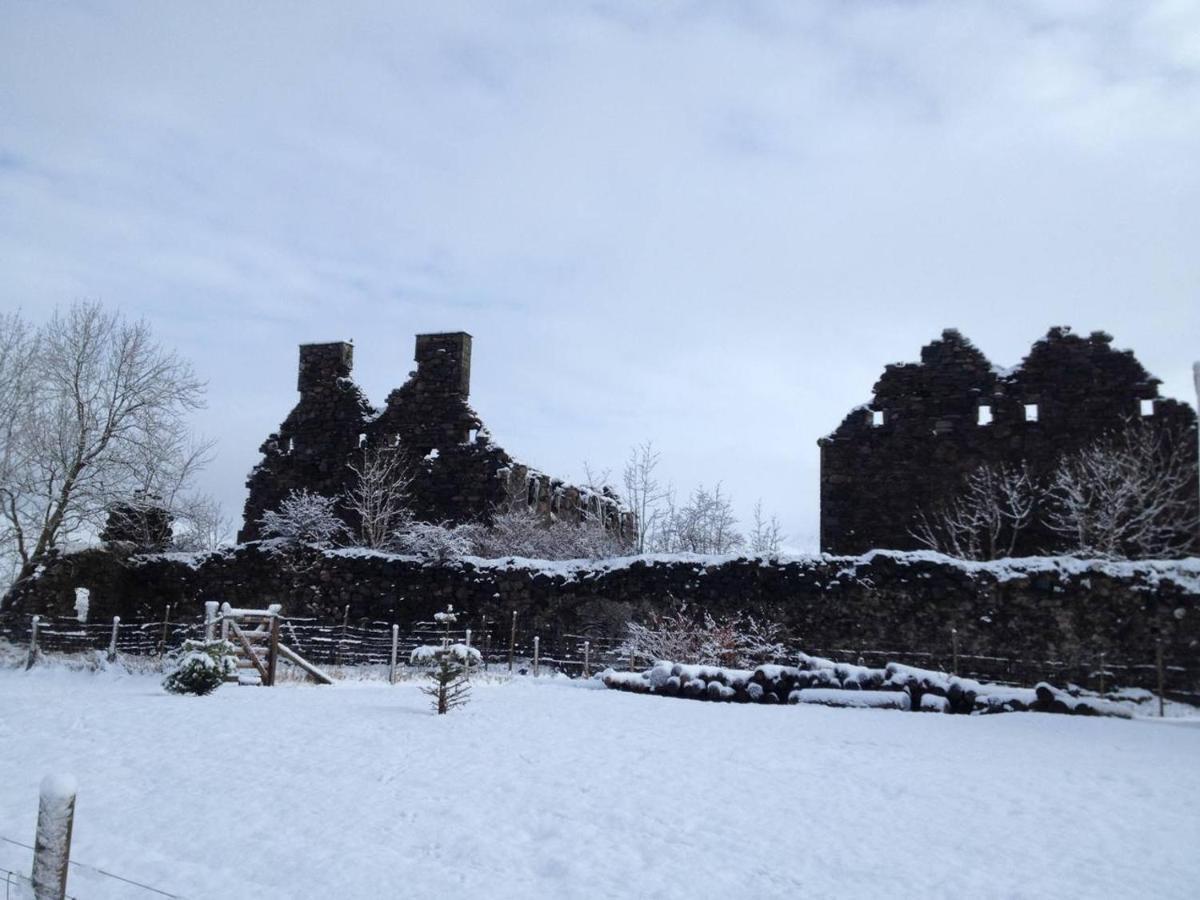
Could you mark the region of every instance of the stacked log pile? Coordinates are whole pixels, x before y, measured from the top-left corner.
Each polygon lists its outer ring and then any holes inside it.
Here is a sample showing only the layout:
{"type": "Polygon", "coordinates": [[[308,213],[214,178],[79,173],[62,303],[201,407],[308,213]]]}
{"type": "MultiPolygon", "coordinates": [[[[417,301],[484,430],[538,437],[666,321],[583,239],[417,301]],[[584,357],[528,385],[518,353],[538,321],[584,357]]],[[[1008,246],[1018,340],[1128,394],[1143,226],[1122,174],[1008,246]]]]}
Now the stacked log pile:
{"type": "Polygon", "coordinates": [[[1041,682],[1033,689],[986,683],[942,673],[891,663],[881,669],[835,662],[802,654],[797,666],[763,665],[751,670],[660,662],[644,672],[605,671],[601,677],[607,688],[629,692],[708,701],[783,705],[814,704],[831,706],[880,708],[959,714],[986,714],[1027,711],[1080,715],[1098,715],[1130,718],[1129,711],[1099,696],[1075,689],[1063,690],[1041,682]]]}

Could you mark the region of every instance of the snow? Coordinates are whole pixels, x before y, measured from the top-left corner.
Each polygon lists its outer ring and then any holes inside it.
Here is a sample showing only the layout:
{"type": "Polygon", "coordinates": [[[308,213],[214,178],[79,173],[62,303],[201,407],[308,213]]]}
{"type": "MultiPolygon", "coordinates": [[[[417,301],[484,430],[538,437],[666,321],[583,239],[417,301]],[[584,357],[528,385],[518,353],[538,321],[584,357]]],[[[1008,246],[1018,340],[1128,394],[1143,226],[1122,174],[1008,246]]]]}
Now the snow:
{"type": "Polygon", "coordinates": [[[88,615],[90,603],[90,590],[85,587],[77,587],[75,590],[75,599],[74,608],[79,622],[86,622],[88,615]]]}
{"type": "Polygon", "coordinates": [[[801,704],[819,704],[824,706],[903,710],[907,711],[911,709],[911,701],[908,693],[893,691],[860,691],[823,688],[806,688],[792,692],[789,699],[801,704]]]}
{"type": "Polygon", "coordinates": [[[77,780],[71,774],[48,774],[42,779],[39,789],[39,796],[41,801],[57,809],[61,809],[76,797],[77,790],[77,780]]]}
{"type": "MultiPolygon", "coordinates": [[[[332,687],[221,688],[208,697],[167,696],[153,677],[44,668],[0,672],[0,836],[32,843],[41,778],[48,772],[74,772],[80,783],[71,859],[189,898],[345,898],[463,896],[507,898],[846,896],[945,897],[1193,897],[1200,879],[1200,729],[1195,724],[1046,715],[947,716],[796,706],[697,703],[600,689],[563,679],[479,680],[470,705],[439,718],[416,684],[340,683],[332,687]]],[[[67,893],[96,900],[142,896],[126,885],[73,866],[67,893]]],[[[28,872],[29,853],[0,841],[0,867],[28,872]]]]}

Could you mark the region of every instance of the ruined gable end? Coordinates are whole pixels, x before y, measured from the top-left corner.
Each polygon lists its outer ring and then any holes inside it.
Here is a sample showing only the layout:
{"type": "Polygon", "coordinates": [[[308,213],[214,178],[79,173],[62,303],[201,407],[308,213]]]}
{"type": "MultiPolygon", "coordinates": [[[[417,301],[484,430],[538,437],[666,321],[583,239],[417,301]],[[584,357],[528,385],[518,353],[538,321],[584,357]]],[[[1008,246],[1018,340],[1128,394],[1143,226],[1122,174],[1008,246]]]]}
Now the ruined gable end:
{"type": "MultiPolygon", "coordinates": [[[[874,549],[919,549],[921,545],[912,533],[917,515],[955,497],[968,474],[982,465],[1027,466],[1034,478],[1047,479],[1062,457],[1135,420],[1180,430],[1190,441],[1195,459],[1196,416],[1188,405],[1158,396],[1159,380],[1149,375],[1130,351],[1113,349],[1111,336],[1099,331],[1084,337],[1057,326],[1036,342],[1020,364],[1008,370],[994,365],[960,333],[950,328],[921,351],[921,362],[887,365],[869,402],[851,411],[835,431],[820,440],[821,549],[833,553],[862,553],[874,549]]],[[[1058,552],[1062,538],[1035,524],[1022,535],[1017,555],[1058,552]]]]}

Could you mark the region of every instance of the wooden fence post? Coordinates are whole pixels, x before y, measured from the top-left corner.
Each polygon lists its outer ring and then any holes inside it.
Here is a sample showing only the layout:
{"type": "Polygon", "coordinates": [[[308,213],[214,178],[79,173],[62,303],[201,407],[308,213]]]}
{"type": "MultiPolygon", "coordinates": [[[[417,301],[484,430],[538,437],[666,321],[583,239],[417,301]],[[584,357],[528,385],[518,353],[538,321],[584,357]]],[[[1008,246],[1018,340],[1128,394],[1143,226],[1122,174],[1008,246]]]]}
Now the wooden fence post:
{"type": "Polygon", "coordinates": [[[61,900],[65,898],[77,787],[75,780],[71,775],[48,775],[41,781],[33,866],[31,876],[35,900],[61,900]]]}
{"type": "Polygon", "coordinates": [[[540,638],[536,635],[533,639],[533,674],[536,678],[539,673],[540,647],[540,638]]]}
{"type": "Polygon", "coordinates": [[[389,684],[394,684],[397,664],[398,638],[399,626],[394,623],[391,627],[391,645],[390,654],[389,679],[389,684]]]}
{"type": "Polygon", "coordinates": [[[221,641],[229,641],[229,628],[230,624],[232,607],[228,602],[224,602],[221,607],[221,641]]]}
{"type": "Polygon", "coordinates": [[[111,662],[116,660],[117,652],[117,644],[120,621],[120,616],[114,616],[110,641],[107,656],[107,660],[111,662]]]}
{"type": "Polygon", "coordinates": [[[169,620],[171,608],[171,604],[167,603],[164,610],[163,628],[159,651],[160,656],[165,655],[168,638],[169,630],[169,620]]]}
{"type": "Polygon", "coordinates": [[[953,659],[953,666],[952,671],[954,675],[959,675],[959,651],[957,629],[951,628],[952,649],[953,659]]]}
{"type": "Polygon", "coordinates": [[[347,635],[348,622],[350,605],[346,604],[344,611],[343,620],[340,639],[337,646],[335,657],[335,666],[340,666],[342,657],[343,648],[347,635]]]}
{"type": "Polygon", "coordinates": [[[38,654],[38,636],[41,616],[34,614],[31,620],[31,636],[26,668],[28,670],[35,664],[38,654]]]}
{"type": "Polygon", "coordinates": [[[514,664],[517,613],[514,609],[512,616],[512,622],[510,634],[510,640],[508,656],[508,667],[510,674],[513,670],[514,664]]]}
{"type": "Polygon", "coordinates": [[[205,601],[205,642],[212,642],[214,638],[214,625],[216,620],[218,607],[217,601],[205,601]]]}
{"type": "Polygon", "coordinates": [[[270,623],[269,652],[268,652],[266,685],[272,688],[275,684],[278,657],[280,618],[278,608],[272,607],[268,609],[271,614],[270,623]]]}
{"type": "Polygon", "coordinates": [[[469,627],[465,631],[465,644],[466,650],[464,664],[467,671],[469,672],[470,666],[470,655],[472,631],[469,627]]]}
{"type": "Polygon", "coordinates": [[[1160,718],[1165,716],[1164,690],[1165,692],[1164,657],[1162,640],[1161,637],[1157,640],[1156,647],[1156,658],[1157,680],[1159,700],[1159,712],[1160,718]]]}
{"type": "Polygon", "coordinates": [[[584,641],[584,651],[583,674],[584,678],[590,677],[590,641],[584,641]]]}
{"type": "Polygon", "coordinates": [[[1105,678],[1106,674],[1105,667],[1105,653],[1101,652],[1100,657],[1099,688],[1099,692],[1102,696],[1105,692],[1105,678]]]}

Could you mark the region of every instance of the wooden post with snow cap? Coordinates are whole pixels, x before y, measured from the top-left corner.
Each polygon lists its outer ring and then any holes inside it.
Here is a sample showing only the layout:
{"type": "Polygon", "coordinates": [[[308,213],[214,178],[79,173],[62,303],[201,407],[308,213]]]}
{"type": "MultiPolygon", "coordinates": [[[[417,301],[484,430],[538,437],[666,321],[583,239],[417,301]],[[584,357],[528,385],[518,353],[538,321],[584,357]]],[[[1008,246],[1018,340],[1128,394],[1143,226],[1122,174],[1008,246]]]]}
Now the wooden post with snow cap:
{"type": "Polygon", "coordinates": [[[107,660],[111,662],[116,660],[117,652],[117,644],[120,621],[120,616],[114,616],[109,646],[107,654],[107,660]]]}
{"type": "Polygon", "coordinates": [[[280,617],[281,605],[275,604],[267,607],[270,614],[269,635],[269,641],[266,685],[272,688],[275,684],[278,665],[279,645],[280,617]]]}
{"type": "Polygon", "coordinates": [[[586,678],[590,677],[590,641],[585,641],[583,648],[584,652],[583,669],[583,677],[586,678]]]}
{"type": "Polygon", "coordinates": [[[517,613],[514,609],[512,616],[512,621],[510,635],[510,640],[508,658],[508,667],[510,674],[513,670],[514,666],[515,644],[517,613]]]}
{"type": "Polygon", "coordinates": [[[465,654],[464,663],[465,668],[469,671],[471,663],[470,652],[471,646],[472,630],[468,627],[465,631],[465,646],[466,650],[465,654]]]}
{"type": "Polygon", "coordinates": [[[230,622],[232,614],[232,608],[229,602],[224,602],[221,607],[221,641],[228,641],[229,637],[230,622]]]}
{"type": "Polygon", "coordinates": [[[69,775],[47,775],[41,782],[33,864],[31,879],[35,900],[64,900],[65,896],[77,789],[75,779],[69,775]]]}
{"type": "Polygon", "coordinates": [[[397,665],[398,639],[399,626],[394,623],[391,627],[391,645],[390,652],[389,679],[389,683],[394,685],[397,665]]]}
{"type": "Polygon", "coordinates": [[[218,605],[217,601],[205,601],[205,642],[211,642],[214,638],[214,627],[217,616],[218,605]]]}
{"type": "Polygon", "coordinates": [[[41,616],[34,614],[31,620],[31,635],[26,668],[28,671],[34,665],[37,659],[38,651],[38,638],[41,616]]]}
{"type": "Polygon", "coordinates": [[[959,651],[957,629],[951,627],[952,651],[953,662],[952,671],[954,675],[959,675],[959,651]]]}
{"type": "Polygon", "coordinates": [[[536,678],[539,673],[540,651],[540,638],[536,635],[533,639],[533,674],[536,678]]]}

